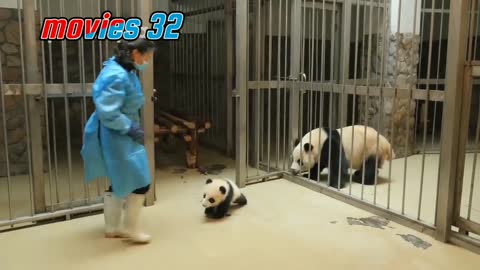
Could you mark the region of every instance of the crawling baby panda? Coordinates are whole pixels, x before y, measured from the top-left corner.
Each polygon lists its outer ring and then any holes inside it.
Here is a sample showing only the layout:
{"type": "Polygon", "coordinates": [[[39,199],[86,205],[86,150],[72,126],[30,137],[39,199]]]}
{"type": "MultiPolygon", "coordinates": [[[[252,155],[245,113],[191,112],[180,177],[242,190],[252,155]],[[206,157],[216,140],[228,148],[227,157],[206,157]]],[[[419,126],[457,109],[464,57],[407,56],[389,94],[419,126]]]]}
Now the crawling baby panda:
{"type": "Polygon", "coordinates": [[[219,219],[229,215],[228,211],[231,205],[243,206],[247,204],[247,199],[241,192],[237,185],[232,181],[228,179],[220,179],[207,179],[205,184],[202,205],[205,209],[205,215],[210,218],[219,219]]]}

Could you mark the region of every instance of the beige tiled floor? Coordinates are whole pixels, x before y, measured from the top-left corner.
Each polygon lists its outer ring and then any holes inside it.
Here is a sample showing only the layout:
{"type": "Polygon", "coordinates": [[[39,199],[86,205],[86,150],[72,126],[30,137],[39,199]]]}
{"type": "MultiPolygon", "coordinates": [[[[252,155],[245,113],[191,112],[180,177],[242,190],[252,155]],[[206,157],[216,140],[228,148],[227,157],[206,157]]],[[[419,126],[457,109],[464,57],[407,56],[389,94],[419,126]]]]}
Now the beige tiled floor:
{"type": "MultiPolygon", "coordinates": [[[[144,221],[145,227],[155,238],[149,246],[131,246],[119,240],[103,239],[102,234],[103,216],[99,215],[0,234],[0,269],[13,270],[22,269],[93,269],[243,269],[369,269],[436,269],[477,269],[480,264],[480,256],[460,248],[438,242],[427,236],[391,222],[382,229],[348,224],[347,217],[360,218],[371,217],[368,213],[284,180],[280,180],[248,186],[244,191],[250,203],[243,208],[233,211],[233,215],[221,221],[213,222],[205,220],[200,203],[202,186],[206,177],[195,171],[175,172],[169,161],[161,160],[157,175],[158,200],[156,205],[145,209],[144,221]],[[418,248],[402,239],[398,234],[412,234],[431,244],[427,249],[418,248]]],[[[228,165],[221,175],[234,176],[233,162],[210,157],[212,163],[222,163],[228,165]]]]}

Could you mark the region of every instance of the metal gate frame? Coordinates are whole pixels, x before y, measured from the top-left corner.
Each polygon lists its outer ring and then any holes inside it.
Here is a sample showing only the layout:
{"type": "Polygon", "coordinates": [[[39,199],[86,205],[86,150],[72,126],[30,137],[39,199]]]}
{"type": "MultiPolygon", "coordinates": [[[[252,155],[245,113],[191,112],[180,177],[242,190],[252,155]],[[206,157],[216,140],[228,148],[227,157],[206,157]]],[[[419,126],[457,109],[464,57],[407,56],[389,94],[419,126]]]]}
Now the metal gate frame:
{"type": "MultiPolygon", "coordinates": [[[[387,218],[395,222],[432,236],[440,241],[453,243],[478,253],[480,253],[480,242],[463,234],[452,231],[452,225],[459,224],[458,219],[455,223],[454,206],[459,194],[455,194],[455,188],[458,184],[464,163],[462,156],[466,143],[462,138],[460,125],[462,118],[462,101],[469,100],[464,91],[464,70],[467,41],[469,5],[468,0],[461,0],[450,8],[449,35],[448,42],[446,84],[444,95],[444,102],[440,167],[436,208],[437,212],[435,226],[425,224],[420,221],[411,219],[403,215],[349,196],[336,191],[336,190],[301,180],[300,178],[281,171],[256,177],[264,181],[273,176],[283,178],[352,205],[387,218]]],[[[236,96],[236,129],[237,135],[236,142],[237,146],[236,157],[236,180],[240,187],[247,185],[251,179],[247,179],[246,169],[248,165],[247,158],[247,118],[249,55],[249,30],[250,1],[236,0],[236,96]]],[[[292,31],[291,67],[290,72],[296,79],[300,69],[300,57],[299,52],[300,42],[299,31],[292,31]]],[[[299,100],[299,93],[295,91],[295,86],[301,85],[301,82],[292,83],[293,93],[290,100],[291,104],[290,108],[298,108],[299,100]]],[[[293,123],[290,129],[288,142],[292,142],[292,138],[299,132],[297,123],[293,123]]],[[[301,0],[293,0],[291,8],[292,14],[301,10],[301,0]]],[[[298,29],[300,25],[299,16],[292,16],[298,20],[292,20],[291,25],[292,29],[298,29]]],[[[291,109],[289,116],[293,119],[298,119],[298,110],[291,109]]],[[[276,87],[276,82],[266,82],[267,87],[276,87]]],[[[427,98],[432,94],[427,92],[427,98]]]]}
{"type": "MultiPolygon", "coordinates": [[[[468,214],[466,218],[461,216],[461,203],[463,192],[464,169],[466,153],[468,142],[468,127],[470,119],[471,104],[474,80],[480,78],[480,61],[475,60],[473,39],[474,39],[475,12],[471,12],[469,18],[469,28],[463,29],[467,37],[463,37],[466,44],[461,46],[466,50],[461,53],[466,53],[466,61],[464,62],[463,87],[461,94],[462,100],[462,105],[460,119],[460,135],[458,141],[458,157],[455,187],[454,222],[453,224],[458,227],[461,235],[466,236],[470,233],[480,234],[480,223],[470,220],[470,213],[472,206],[472,200],[473,196],[475,179],[472,178],[468,207],[468,214]]],[[[476,9],[477,1],[472,1],[470,7],[471,11],[476,9]]],[[[479,122],[477,123],[477,137],[480,130],[479,122]]]]}

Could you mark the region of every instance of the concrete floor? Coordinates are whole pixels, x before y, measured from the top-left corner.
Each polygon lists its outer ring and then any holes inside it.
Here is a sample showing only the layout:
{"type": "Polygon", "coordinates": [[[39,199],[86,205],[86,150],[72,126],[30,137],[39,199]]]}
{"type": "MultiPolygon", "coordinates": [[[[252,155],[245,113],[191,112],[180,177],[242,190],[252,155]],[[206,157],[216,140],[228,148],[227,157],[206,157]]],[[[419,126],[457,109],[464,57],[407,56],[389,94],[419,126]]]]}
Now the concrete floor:
{"type": "MultiPolygon", "coordinates": [[[[103,239],[103,216],[99,215],[0,234],[0,269],[14,270],[19,269],[129,269],[133,267],[140,269],[170,268],[177,269],[219,269],[227,267],[233,269],[298,269],[445,269],[477,269],[480,262],[480,256],[460,248],[438,242],[427,236],[391,222],[387,225],[376,228],[368,226],[349,225],[349,218],[370,218],[371,214],[284,180],[280,180],[249,186],[244,191],[250,203],[245,207],[234,211],[232,216],[222,221],[214,222],[205,220],[200,203],[202,185],[208,176],[200,174],[195,170],[185,170],[182,166],[183,158],[169,155],[158,155],[157,166],[157,205],[145,209],[145,227],[154,237],[154,241],[148,246],[131,246],[119,240],[103,239]],[[401,235],[413,235],[430,244],[427,249],[420,248],[403,239],[401,235]]],[[[427,155],[425,173],[421,216],[424,220],[433,218],[436,192],[437,155],[427,155]]],[[[416,217],[422,155],[408,158],[405,213],[416,217]]],[[[18,177],[11,180],[14,211],[17,216],[29,214],[28,177],[18,177]]],[[[401,211],[404,159],[392,162],[391,203],[392,209],[401,211]]],[[[202,165],[223,164],[226,168],[220,171],[222,176],[234,178],[234,162],[210,151],[201,151],[200,161],[202,165]]],[[[73,195],[77,201],[85,197],[82,175],[81,163],[74,162],[72,185],[73,195]]],[[[61,202],[68,201],[68,170],[64,168],[59,174],[59,193],[61,202]]],[[[377,188],[377,204],[387,204],[388,181],[381,181],[377,188]]],[[[8,213],[8,202],[5,195],[5,181],[1,181],[0,213],[8,213]]],[[[374,187],[364,187],[364,199],[373,201],[374,187]]],[[[353,195],[361,197],[361,185],[353,183],[351,191],[353,195]]],[[[97,184],[89,185],[90,196],[94,198],[97,192],[97,184]]],[[[388,164],[379,175],[388,178],[388,164]]],[[[249,169],[249,175],[256,175],[256,169],[249,169]]],[[[348,185],[342,192],[348,193],[350,189],[348,185]]],[[[359,221],[350,219],[351,224],[359,221]]]]}
{"type": "MultiPolygon", "coordinates": [[[[133,269],[299,269],[403,269],[478,269],[480,256],[455,246],[441,243],[425,235],[391,222],[385,226],[376,227],[349,225],[348,218],[369,218],[371,214],[284,180],[280,180],[249,186],[244,191],[250,203],[246,207],[232,211],[233,215],[217,222],[208,221],[204,218],[200,203],[202,186],[207,176],[191,171],[182,173],[164,168],[158,171],[158,200],[156,205],[145,209],[144,221],[145,229],[153,235],[154,240],[150,245],[132,246],[122,241],[103,238],[103,216],[99,215],[0,234],[0,269],[14,270],[19,269],[133,269]],[[432,246],[425,249],[417,247],[399,235],[415,235],[432,246]]],[[[233,175],[233,167],[227,164],[228,168],[221,175],[233,175]]]]}

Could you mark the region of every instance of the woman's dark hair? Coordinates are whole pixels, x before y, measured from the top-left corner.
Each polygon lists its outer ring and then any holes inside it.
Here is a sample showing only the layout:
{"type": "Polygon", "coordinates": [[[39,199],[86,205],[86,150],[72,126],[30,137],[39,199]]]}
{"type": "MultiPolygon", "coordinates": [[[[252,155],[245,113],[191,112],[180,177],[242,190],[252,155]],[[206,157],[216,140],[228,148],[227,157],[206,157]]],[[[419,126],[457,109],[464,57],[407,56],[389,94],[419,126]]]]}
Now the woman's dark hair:
{"type": "Polygon", "coordinates": [[[133,62],[131,58],[131,52],[136,48],[141,54],[146,53],[150,51],[155,51],[155,44],[151,41],[144,38],[140,38],[132,41],[119,40],[117,44],[117,48],[115,50],[115,60],[124,68],[129,71],[133,70],[135,67],[133,62]]]}

